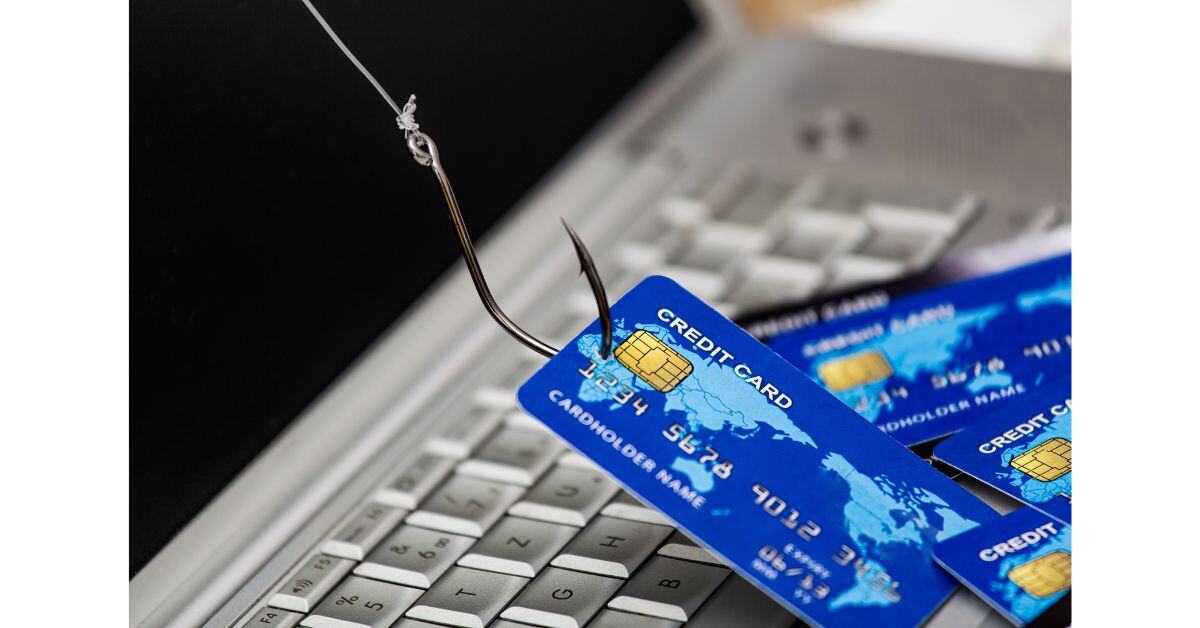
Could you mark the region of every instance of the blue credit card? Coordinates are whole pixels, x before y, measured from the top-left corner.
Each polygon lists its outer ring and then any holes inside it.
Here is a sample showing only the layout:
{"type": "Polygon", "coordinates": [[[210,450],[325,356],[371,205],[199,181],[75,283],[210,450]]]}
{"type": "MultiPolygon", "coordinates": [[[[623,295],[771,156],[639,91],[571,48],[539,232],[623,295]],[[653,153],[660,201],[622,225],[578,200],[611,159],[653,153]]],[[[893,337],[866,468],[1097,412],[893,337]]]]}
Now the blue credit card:
{"type": "Polygon", "coordinates": [[[729,565],[802,618],[820,625],[915,625],[935,610],[958,585],[931,559],[934,544],[998,516],[988,506],[878,430],[740,328],[668,278],[650,276],[612,306],[615,348],[610,358],[601,358],[599,324],[595,321],[527,381],[517,393],[520,405],[643,501],[656,508],[729,565]]]}
{"type": "Polygon", "coordinates": [[[876,426],[909,447],[953,433],[1019,398],[1042,382],[1070,372],[1071,267],[1067,254],[1006,272],[952,284],[897,299],[883,309],[822,326],[776,336],[766,344],[876,426]]]}
{"type": "Polygon", "coordinates": [[[1067,377],[1044,384],[1028,396],[940,443],[934,448],[934,457],[1038,509],[1063,523],[1071,524],[1071,414],[1071,380],[1067,377]]]}
{"type": "Polygon", "coordinates": [[[1015,624],[1024,625],[1033,621],[1067,593],[1071,585],[1071,528],[1034,509],[1026,506],[937,545],[934,552],[936,560],[962,582],[1015,624]]]}

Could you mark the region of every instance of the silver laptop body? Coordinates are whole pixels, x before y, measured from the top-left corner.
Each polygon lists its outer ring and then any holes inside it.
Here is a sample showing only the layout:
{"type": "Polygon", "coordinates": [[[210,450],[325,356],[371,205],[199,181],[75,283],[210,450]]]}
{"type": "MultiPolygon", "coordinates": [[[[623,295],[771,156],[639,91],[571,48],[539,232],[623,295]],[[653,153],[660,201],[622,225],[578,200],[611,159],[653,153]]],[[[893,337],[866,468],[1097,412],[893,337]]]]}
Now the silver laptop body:
{"type": "MultiPolygon", "coordinates": [[[[724,3],[696,3],[704,24],[513,210],[481,247],[483,269],[507,312],[536,334],[560,344],[594,318],[594,308],[558,219],[561,215],[575,226],[597,258],[613,298],[650,273],[670,275],[729,315],[918,270],[945,253],[1069,222],[1069,75],[838,46],[792,35],[750,39],[724,3]]],[[[131,626],[291,625],[305,615],[335,618],[350,607],[335,605],[350,580],[381,572],[363,568],[407,516],[434,508],[426,505],[454,477],[472,477],[506,463],[487,449],[499,438],[534,438],[539,428],[515,412],[513,390],[543,359],[512,341],[487,318],[463,269],[453,268],[142,570],[130,584],[131,626]],[[432,452],[440,464],[414,489],[413,465],[432,452]],[[303,576],[324,555],[337,574],[324,580],[303,576]],[[360,523],[365,512],[386,508],[380,530],[360,523]],[[312,587],[288,595],[298,578],[312,587]]],[[[665,600],[692,625],[790,625],[795,619],[733,575],[684,601],[665,600]]],[[[489,623],[521,602],[521,589],[558,565],[589,565],[560,560],[573,547],[569,544],[547,565],[516,584],[508,600],[458,614],[435,594],[442,579],[492,574],[485,551],[464,548],[459,559],[423,583],[426,621],[489,623]]],[[[483,539],[556,468],[587,465],[556,448],[552,459],[515,467],[521,479],[496,515],[469,522],[483,539]]],[[[685,570],[720,569],[665,529],[662,544],[648,548],[616,586],[638,600],[637,573],[653,560],[685,570]]],[[[578,529],[618,520],[652,525],[653,514],[614,491],[579,514],[578,529]]],[[[588,619],[596,625],[675,625],[654,606],[613,608],[594,592],[588,619]]],[[[944,626],[1004,625],[980,600],[960,591],[932,620],[944,626]]],[[[504,616],[537,622],[533,611],[504,616]]],[[[445,533],[475,538],[461,526],[445,533]]],[[[461,198],[469,221],[471,200],[461,198]]]]}

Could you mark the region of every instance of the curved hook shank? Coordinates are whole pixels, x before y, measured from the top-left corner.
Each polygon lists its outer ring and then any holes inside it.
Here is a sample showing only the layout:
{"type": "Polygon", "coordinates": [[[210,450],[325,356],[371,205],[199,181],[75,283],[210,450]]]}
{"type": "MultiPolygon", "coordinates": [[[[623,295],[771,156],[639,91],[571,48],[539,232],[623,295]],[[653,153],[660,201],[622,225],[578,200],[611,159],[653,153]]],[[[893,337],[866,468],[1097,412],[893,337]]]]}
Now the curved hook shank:
{"type": "MultiPolygon", "coordinates": [[[[442,190],[470,277],[485,308],[495,321],[519,342],[546,357],[552,357],[558,353],[556,349],[522,329],[499,307],[486,282],[462,213],[439,157],[436,145],[427,135],[419,131],[413,131],[408,138],[408,148],[417,162],[432,168],[442,190]]],[[[590,255],[578,235],[563,221],[573,242],[581,264],[581,270],[587,277],[599,308],[604,340],[602,358],[610,355],[612,339],[611,318],[603,285],[590,255]]]]}

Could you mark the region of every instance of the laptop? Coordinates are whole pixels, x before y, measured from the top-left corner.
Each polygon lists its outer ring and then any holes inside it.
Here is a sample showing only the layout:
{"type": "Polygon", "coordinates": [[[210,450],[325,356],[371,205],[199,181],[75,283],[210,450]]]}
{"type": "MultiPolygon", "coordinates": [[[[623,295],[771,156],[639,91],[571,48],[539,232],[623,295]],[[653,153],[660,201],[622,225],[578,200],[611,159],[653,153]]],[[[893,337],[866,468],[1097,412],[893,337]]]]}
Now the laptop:
{"type": "MultiPolygon", "coordinates": [[[[486,235],[480,248],[489,283],[510,315],[557,347],[595,317],[595,307],[557,218],[568,220],[589,245],[613,298],[649,274],[668,275],[730,317],[918,272],[946,254],[1070,223],[1070,76],[1064,73],[840,45],[793,34],[751,37],[731,5],[719,1],[667,5],[688,15],[661,45],[662,57],[635,77],[591,126],[486,235]]],[[[387,332],[138,569],[129,586],[132,626],[560,626],[791,626],[798,620],[607,480],[565,491],[562,478],[597,471],[515,407],[514,390],[544,360],[497,329],[481,306],[465,272],[455,264],[387,332]],[[556,608],[539,608],[522,593],[551,585],[570,599],[556,608]]],[[[938,626],[1001,626],[1005,621],[971,593],[960,589],[927,623],[938,626]]],[[[1001,511],[1014,506],[966,478],[956,479],[1001,511]]],[[[420,169],[397,151],[395,168],[420,169]]],[[[313,30],[312,46],[330,45],[313,30]]]]}

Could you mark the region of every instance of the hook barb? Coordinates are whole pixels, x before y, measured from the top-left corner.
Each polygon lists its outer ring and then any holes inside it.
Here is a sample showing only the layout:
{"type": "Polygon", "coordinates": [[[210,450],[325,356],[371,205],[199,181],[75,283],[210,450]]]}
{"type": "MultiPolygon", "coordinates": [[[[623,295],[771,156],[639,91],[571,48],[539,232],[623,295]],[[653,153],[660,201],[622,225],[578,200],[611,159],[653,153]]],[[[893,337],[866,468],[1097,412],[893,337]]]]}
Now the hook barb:
{"type": "Polygon", "coordinates": [[[580,273],[586,276],[597,305],[602,335],[602,345],[600,357],[606,359],[611,356],[613,331],[611,313],[605,289],[591,255],[582,240],[572,227],[564,219],[559,217],[572,242],[580,264],[580,273]]]}

